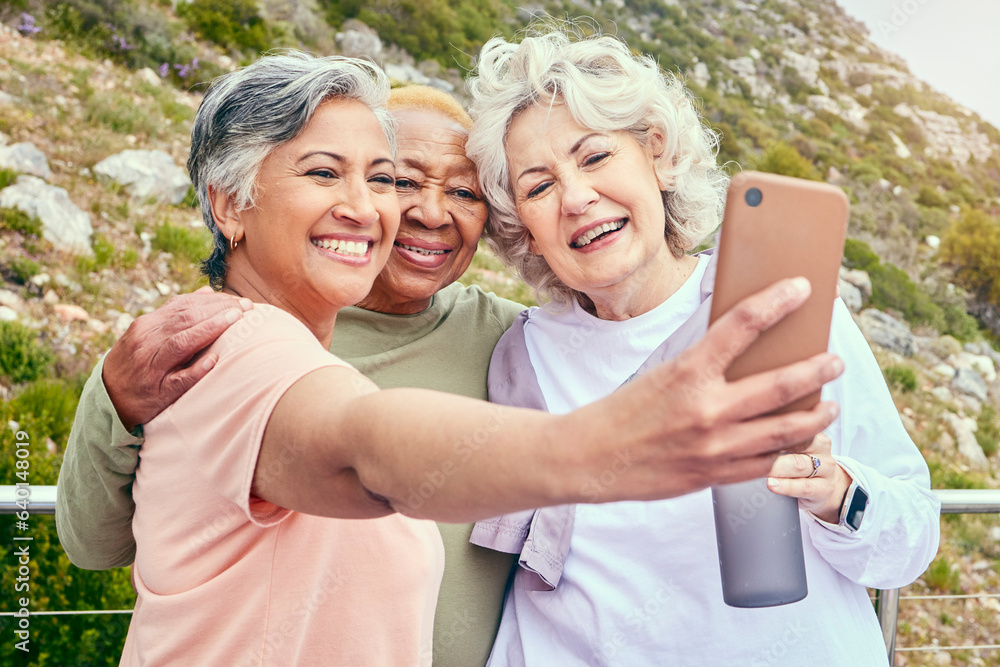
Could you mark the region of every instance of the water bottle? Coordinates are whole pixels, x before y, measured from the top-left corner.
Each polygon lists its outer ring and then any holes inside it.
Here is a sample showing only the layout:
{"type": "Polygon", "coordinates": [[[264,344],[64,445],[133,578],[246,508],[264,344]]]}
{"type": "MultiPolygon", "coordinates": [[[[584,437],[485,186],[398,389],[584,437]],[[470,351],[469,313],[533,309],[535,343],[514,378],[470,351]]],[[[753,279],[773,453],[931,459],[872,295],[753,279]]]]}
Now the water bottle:
{"type": "Polygon", "coordinates": [[[712,491],[716,531],[724,601],[727,605],[744,608],[771,607],[795,602],[807,597],[807,586],[800,520],[797,499],[772,493],[767,487],[765,477],[735,484],[713,487],[712,491]]]}

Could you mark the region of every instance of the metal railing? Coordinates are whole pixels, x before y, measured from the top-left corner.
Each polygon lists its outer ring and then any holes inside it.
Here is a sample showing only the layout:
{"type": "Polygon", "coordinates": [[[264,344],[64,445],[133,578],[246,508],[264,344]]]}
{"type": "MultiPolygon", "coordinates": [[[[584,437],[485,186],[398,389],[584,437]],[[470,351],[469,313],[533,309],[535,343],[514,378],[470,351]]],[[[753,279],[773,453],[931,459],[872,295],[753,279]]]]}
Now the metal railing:
{"type": "MultiPolygon", "coordinates": [[[[897,649],[895,645],[898,619],[898,605],[900,600],[917,599],[1000,598],[1000,594],[900,596],[899,589],[876,590],[875,607],[886,646],[889,664],[893,666],[895,651],[944,650],[977,650],[1000,649],[1000,645],[912,647],[897,649]]],[[[0,514],[12,514],[25,510],[18,502],[27,501],[27,511],[34,514],[55,514],[56,486],[6,486],[0,485],[0,514]]],[[[963,514],[1000,513],[1000,490],[969,490],[945,489],[933,491],[942,502],[942,514],[963,514]]],[[[66,614],[131,613],[126,610],[115,611],[60,612],[32,612],[32,614],[66,614]]],[[[10,611],[1,615],[12,615],[10,611]]]]}
{"type": "MultiPolygon", "coordinates": [[[[940,595],[900,596],[899,589],[877,590],[874,603],[886,646],[889,664],[894,665],[895,652],[900,651],[979,650],[991,650],[1000,649],[1000,644],[960,646],[910,647],[897,649],[895,645],[897,632],[899,600],[933,599],[1000,598],[1000,594],[962,595],[940,595]]],[[[993,489],[977,490],[940,489],[933,491],[941,501],[942,514],[969,514],[1000,513],[1000,490],[993,489]]]]}

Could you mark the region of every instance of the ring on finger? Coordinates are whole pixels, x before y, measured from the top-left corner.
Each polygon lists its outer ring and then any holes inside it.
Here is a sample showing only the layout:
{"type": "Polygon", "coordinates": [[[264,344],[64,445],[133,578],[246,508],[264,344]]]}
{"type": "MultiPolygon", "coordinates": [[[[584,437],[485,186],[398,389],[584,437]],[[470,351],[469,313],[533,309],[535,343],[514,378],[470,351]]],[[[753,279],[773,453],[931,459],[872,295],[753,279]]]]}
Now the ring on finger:
{"type": "Polygon", "coordinates": [[[822,462],[817,456],[809,455],[811,459],[812,465],[812,469],[811,473],[806,478],[812,478],[817,476],[820,467],[822,462]]]}

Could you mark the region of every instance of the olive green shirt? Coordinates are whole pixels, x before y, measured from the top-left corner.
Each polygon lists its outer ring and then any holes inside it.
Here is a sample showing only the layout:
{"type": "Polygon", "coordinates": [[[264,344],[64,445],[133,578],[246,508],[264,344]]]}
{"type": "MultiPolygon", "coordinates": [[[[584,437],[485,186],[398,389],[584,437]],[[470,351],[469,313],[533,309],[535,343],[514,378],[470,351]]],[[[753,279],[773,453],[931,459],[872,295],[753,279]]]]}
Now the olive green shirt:
{"type": "MultiPolygon", "coordinates": [[[[353,307],[340,310],[330,350],[384,388],[401,387],[427,388],[486,400],[487,376],[492,349],[523,306],[480,290],[455,283],[438,292],[427,310],[410,316],[390,315],[353,307]]],[[[102,382],[103,360],[86,383],[66,450],[58,484],[56,522],[61,543],[74,564],[91,570],[125,566],[134,561],[135,545],[130,523],[134,509],[131,492],[142,437],[124,430],[102,382]]],[[[485,664],[498,628],[506,584],[516,557],[471,545],[468,541],[472,524],[439,524],[447,558],[435,617],[434,667],[467,667],[485,664]]]]}

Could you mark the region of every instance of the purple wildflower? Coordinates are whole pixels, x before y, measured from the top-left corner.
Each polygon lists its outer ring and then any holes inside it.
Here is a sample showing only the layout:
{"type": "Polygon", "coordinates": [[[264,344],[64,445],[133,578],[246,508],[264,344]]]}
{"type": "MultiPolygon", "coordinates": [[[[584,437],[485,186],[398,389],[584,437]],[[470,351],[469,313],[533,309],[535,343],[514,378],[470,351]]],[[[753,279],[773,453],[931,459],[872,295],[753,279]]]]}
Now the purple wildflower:
{"type": "Polygon", "coordinates": [[[161,78],[165,78],[168,76],[170,68],[168,63],[162,63],[158,70],[159,75],[161,78]]]}
{"type": "Polygon", "coordinates": [[[35,25],[33,15],[26,13],[21,13],[21,23],[16,28],[21,34],[27,36],[36,34],[42,30],[42,28],[35,25]]]}

